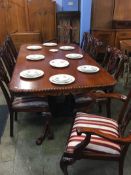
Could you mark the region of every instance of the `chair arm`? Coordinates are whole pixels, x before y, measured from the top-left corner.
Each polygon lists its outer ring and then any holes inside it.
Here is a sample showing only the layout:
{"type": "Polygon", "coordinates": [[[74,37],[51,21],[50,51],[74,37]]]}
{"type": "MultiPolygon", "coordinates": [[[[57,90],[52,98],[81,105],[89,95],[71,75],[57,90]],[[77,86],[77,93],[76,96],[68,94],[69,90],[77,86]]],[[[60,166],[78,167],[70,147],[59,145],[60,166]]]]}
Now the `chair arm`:
{"type": "Polygon", "coordinates": [[[127,96],[122,94],[113,92],[112,93],[108,93],[94,92],[90,92],[90,97],[94,98],[92,99],[105,98],[112,98],[117,99],[122,101],[126,101],[127,97],[127,96]]]}
{"type": "Polygon", "coordinates": [[[87,135],[88,134],[93,135],[97,135],[106,139],[115,143],[123,144],[127,144],[131,143],[131,131],[130,134],[128,136],[124,137],[115,137],[108,134],[106,134],[102,132],[98,129],[89,128],[79,127],[78,126],[77,131],[78,135],[82,135],[80,134],[85,133],[87,135]]]}

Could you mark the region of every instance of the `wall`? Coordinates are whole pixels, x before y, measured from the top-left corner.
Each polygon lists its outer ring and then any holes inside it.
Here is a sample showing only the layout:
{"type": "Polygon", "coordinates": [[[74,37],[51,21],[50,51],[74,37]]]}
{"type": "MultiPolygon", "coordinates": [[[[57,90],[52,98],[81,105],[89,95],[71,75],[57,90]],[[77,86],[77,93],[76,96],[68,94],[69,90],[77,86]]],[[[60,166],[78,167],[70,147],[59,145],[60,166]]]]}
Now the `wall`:
{"type": "Polygon", "coordinates": [[[90,31],[91,17],[91,12],[92,0],[81,0],[81,9],[80,7],[81,11],[80,9],[81,13],[80,28],[80,42],[82,40],[83,32],[90,31]]]}

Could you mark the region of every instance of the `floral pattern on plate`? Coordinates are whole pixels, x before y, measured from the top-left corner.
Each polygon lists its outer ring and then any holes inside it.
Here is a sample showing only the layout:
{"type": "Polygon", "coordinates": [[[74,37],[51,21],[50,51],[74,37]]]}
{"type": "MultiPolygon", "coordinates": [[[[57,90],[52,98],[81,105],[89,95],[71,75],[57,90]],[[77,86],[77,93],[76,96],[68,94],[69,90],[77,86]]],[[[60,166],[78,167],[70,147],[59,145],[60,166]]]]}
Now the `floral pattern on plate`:
{"type": "Polygon", "coordinates": [[[20,77],[27,78],[28,79],[32,79],[40,77],[44,75],[44,72],[42,70],[36,69],[28,69],[26,70],[25,70],[21,72],[20,73],[20,77]]]}
{"type": "Polygon", "coordinates": [[[62,50],[68,50],[66,51],[70,50],[74,50],[76,48],[73,46],[60,46],[62,47],[58,47],[62,50]]]}
{"type": "Polygon", "coordinates": [[[66,58],[74,59],[78,59],[83,58],[83,55],[81,54],[75,53],[72,53],[64,55],[66,56],[66,58]]]}
{"type": "Polygon", "coordinates": [[[73,83],[75,81],[75,77],[72,76],[67,74],[58,74],[51,76],[49,79],[49,81],[55,84],[62,85],[73,83]]]}
{"type": "Polygon", "coordinates": [[[30,54],[32,55],[27,55],[26,58],[27,60],[31,60],[35,61],[44,59],[46,57],[44,55],[38,54],[30,54]]]}
{"type": "Polygon", "coordinates": [[[98,67],[90,65],[84,65],[77,67],[77,70],[81,72],[88,73],[95,73],[99,71],[100,69],[98,67]]]}
{"type": "Polygon", "coordinates": [[[31,45],[26,47],[28,48],[26,49],[31,50],[38,50],[42,49],[42,46],[36,45],[31,45]]]}
{"type": "Polygon", "coordinates": [[[67,67],[69,64],[69,62],[63,59],[54,59],[50,61],[49,64],[54,67],[58,68],[67,67]]]}
{"type": "Polygon", "coordinates": [[[48,47],[57,46],[57,43],[49,42],[45,43],[43,43],[43,45],[48,47]]]}

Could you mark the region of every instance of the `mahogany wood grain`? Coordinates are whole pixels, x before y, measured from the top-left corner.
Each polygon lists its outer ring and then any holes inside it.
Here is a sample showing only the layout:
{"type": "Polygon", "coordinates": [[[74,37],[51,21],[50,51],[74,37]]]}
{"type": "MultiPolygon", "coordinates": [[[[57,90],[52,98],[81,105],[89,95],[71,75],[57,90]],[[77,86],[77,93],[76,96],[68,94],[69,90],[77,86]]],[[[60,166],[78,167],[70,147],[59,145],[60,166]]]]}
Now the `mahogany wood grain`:
{"type": "MultiPolygon", "coordinates": [[[[79,46],[75,45],[75,50],[71,51],[64,51],[60,50],[56,53],[53,53],[48,50],[52,47],[50,47],[41,46],[43,47],[41,50],[35,51],[26,50],[27,44],[21,46],[20,50],[16,64],[11,81],[9,85],[10,90],[14,93],[24,93],[42,95],[58,95],[63,94],[76,93],[86,91],[88,91],[92,89],[103,88],[113,86],[116,84],[116,80],[103,68],[94,60],[87,54],[83,52],[79,46]],[[73,75],[76,79],[74,83],[67,85],[56,85],[52,84],[49,80],[49,77],[56,74],[68,74],[73,75]],[[26,69],[40,69],[44,71],[44,76],[33,80],[29,80],[22,78],[20,78],[20,72],[26,69]],[[84,73],[77,71],[77,67],[81,65],[85,65],[86,64],[97,66],[100,68],[100,71],[96,73],[90,74],[84,73]],[[68,67],[64,68],[56,68],[52,67],[49,65],[49,61],[53,59],[57,59],[58,58],[68,60],[70,64],[68,67]],[[26,60],[26,56],[30,54],[41,54],[45,55],[45,59],[40,61],[30,61],[26,60]],[[85,56],[82,59],[74,60],[69,59],[64,56],[69,53],[81,53],[85,56]]],[[[53,47],[54,48],[59,48],[60,45],[56,46],[58,47],[53,47]]]]}

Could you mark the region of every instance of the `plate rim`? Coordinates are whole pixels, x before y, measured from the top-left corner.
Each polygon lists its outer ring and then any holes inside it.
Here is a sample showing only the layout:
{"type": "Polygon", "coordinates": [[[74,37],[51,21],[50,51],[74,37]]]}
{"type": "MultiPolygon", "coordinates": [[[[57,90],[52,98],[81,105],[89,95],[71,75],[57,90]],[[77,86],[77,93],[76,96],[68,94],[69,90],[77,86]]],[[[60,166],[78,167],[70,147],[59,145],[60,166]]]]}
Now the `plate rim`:
{"type": "Polygon", "coordinates": [[[42,46],[38,45],[30,45],[26,47],[26,49],[31,50],[38,50],[42,49],[42,46]],[[37,46],[37,48],[33,49],[35,48],[28,48],[33,46],[37,46]]]}
{"type": "Polygon", "coordinates": [[[71,59],[79,59],[83,58],[84,55],[83,54],[75,53],[68,53],[70,54],[66,54],[65,57],[71,59]],[[81,56],[82,57],[75,57],[73,58],[67,56],[72,54],[77,54],[81,56]]]}
{"type": "Polygon", "coordinates": [[[67,60],[61,59],[54,59],[50,61],[49,63],[52,67],[61,68],[69,66],[69,62],[67,60]],[[68,64],[64,66],[60,66],[60,67],[56,65],[56,66],[51,64],[52,61],[54,61],[55,60],[63,60],[68,64]]]}
{"type": "Polygon", "coordinates": [[[85,73],[94,73],[99,72],[100,68],[96,66],[92,65],[80,65],[82,66],[78,66],[77,69],[79,71],[85,73]],[[97,68],[97,70],[92,72],[93,71],[83,71],[78,68],[82,67],[83,66],[89,66],[97,68]]]}
{"type": "Polygon", "coordinates": [[[45,55],[39,54],[28,54],[30,55],[26,55],[26,59],[28,60],[32,60],[35,61],[45,59],[45,55]],[[27,57],[32,56],[34,55],[38,55],[42,56],[42,57],[38,59],[32,59],[27,57]]]}
{"type": "Polygon", "coordinates": [[[44,71],[40,69],[26,69],[24,70],[19,73],[20,77],[28,79],[33,79],[41,77],[44,75],[44,71]],[[41,75],[36,77],[37,76],[33,77],[26,77],[22,75],[21,75],[24,71],[28,71],[29,70],[36,70],[41,72],[41,75]]]}
{"type": "Polygon", "coordinates": [[[50,52],[58,52],[60,50],[58,49],[49,49],[50,52]],[[56,51],[51,51],[51,50],[55,50],[56,51]]]}
{"type": "Polygon", "coordinates": [[[43,43],[43,45],[48,47],[57,46],[59,44],[52,42],[45,42],[47,43],[43,43]],[[50,43],[53,45],[48,45],[50,43]]]}
{"type": "Polygon", "coordinates": [[[67,74],[55,74],[57,75],[53,75],[49,77],[49,81],[54,84],[59,85],[64,85],[73,83],[75,81],[75,77],[71,75],[67,74]],[[71,77],[72,79],[72,81],[66,83],[60,82],[62,83],[58,82],[52,81],[53,76],[57,76],[58,75],[67,75],[71,77]]]}
{"type": "Polygon", "coordinates": [[[65,46],[60,46],[59,49],[62,50],[68,51],[69,50],[74,50],[76,48],[73,46],[63,45],[65,46]],[[66,46],[71,48],[69,49],[64,49],[61,47],[67,47],[66,46]]]}

